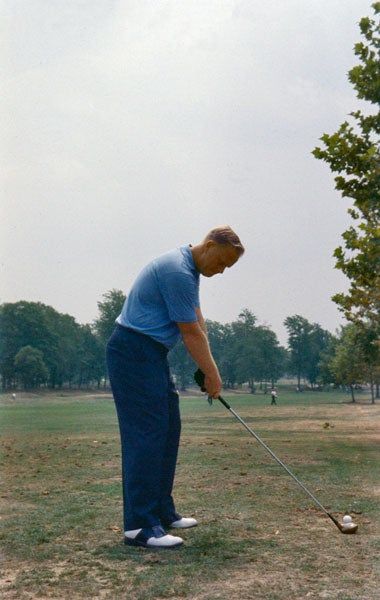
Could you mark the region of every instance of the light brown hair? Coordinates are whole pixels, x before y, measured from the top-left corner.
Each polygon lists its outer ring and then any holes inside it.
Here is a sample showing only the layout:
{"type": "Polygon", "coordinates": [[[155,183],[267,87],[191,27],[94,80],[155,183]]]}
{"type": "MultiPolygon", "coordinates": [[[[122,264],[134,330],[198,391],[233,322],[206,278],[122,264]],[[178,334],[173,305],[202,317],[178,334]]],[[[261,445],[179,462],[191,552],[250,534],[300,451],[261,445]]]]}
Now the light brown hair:
{"type": "Polygon", "coordinates": [[[223,226],[220,226],[213,229],[207,234],[205,238],[205,242],[210,240],[216,243],[221,244],[227,244],[233,246],[237,250],[239,257],[244,253],[245,249],[236,233],[227,225],[223,226]]]}

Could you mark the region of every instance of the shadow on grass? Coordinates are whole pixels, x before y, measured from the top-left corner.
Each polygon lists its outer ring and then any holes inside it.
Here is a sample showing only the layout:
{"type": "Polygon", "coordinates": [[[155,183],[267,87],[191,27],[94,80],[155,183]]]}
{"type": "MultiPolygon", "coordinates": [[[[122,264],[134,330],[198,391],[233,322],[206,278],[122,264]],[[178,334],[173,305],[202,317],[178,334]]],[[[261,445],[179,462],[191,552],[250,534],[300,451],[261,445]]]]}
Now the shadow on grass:
{"type": "Polygon", "coordinates": [[[221,527],[216,529],[195,532],[182,534],[184,539],[184,545],[171,549],[155,549],[137,548],[125,546],[122,541],[116,544],[102,544],[94,550],[92,555],[113,561],[131,561],[139,564],[146,560],[153,563],[168,564],[172,567],[174,561],[178,567],[187,567],[196,568],[198,575],[203,566],[208,572],[211,564],[216,568],[222,568],[227,561],[241,560],[242,554],[258,550],[262,551],[264,547],[273,546],[273,540],[256,540],[253,532],[251,537],[243,539],[231,538],[231,531],[226,528],[221,527]]]}

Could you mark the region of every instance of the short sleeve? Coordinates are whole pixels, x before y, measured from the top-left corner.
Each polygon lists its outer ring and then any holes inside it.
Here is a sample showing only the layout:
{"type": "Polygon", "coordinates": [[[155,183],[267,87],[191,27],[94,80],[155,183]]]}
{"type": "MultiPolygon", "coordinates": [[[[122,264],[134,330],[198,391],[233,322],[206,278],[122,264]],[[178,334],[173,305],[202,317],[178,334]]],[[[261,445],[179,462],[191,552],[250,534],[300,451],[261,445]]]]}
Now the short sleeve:
{"type": "Polygon", "coordinates": [[[194,308],[199,305],[199,293],[197,281],[190,274],[176,273],[167,273],[162,279],[160,289],[166,305],[170,320],[177,322],[193,322],[197,321],[197,316],[194,308]]]}

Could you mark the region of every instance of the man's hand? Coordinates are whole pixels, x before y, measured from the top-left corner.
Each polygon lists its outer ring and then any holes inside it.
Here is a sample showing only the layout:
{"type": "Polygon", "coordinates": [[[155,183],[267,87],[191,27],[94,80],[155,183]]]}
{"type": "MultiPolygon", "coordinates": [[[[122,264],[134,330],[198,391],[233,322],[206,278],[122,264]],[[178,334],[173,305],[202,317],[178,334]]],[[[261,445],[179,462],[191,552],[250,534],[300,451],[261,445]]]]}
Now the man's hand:
{"type": "Polygon", "coordinates": [[[209,397],[216,399],[218,398],[222,389],[222,381],[218,371],[211,376],[205,375],[205,381],[204,386],[209,397]]]}
{"type": "Polygon", "coordinates": [[[222,389],[222,382],[218,373],[218,378],[220,382],[218,386],[219,391],[215,391],[213,395],[208,389],[213,389],[213,381],[212,377],[206,377],[202,370],[198,369],[194,374],[194,378],[196,382],[199,386],[203,392],[207,392],[210,398],[218,398],[220,394],[220,390],[222,389]],[[208,379],[211,380],[211,388],[206,388],[207,384],[206,382],[208,379]]]}

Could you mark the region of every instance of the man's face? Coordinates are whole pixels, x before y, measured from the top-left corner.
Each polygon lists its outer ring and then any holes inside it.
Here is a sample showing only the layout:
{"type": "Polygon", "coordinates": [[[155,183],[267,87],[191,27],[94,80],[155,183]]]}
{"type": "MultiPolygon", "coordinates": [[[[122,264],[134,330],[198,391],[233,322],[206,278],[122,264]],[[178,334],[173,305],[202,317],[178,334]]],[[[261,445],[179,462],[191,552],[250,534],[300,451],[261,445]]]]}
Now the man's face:
{"type": "Polygon", "coordinates": [[[224,273],[225,268],[229,268],[235,264],[239,257],[238,251],[232,246],[228,244],[218,244],[209,240],[206,245],[200,270],[201,274],[207,277],[211,277],[219,273],[224,273]]]}

